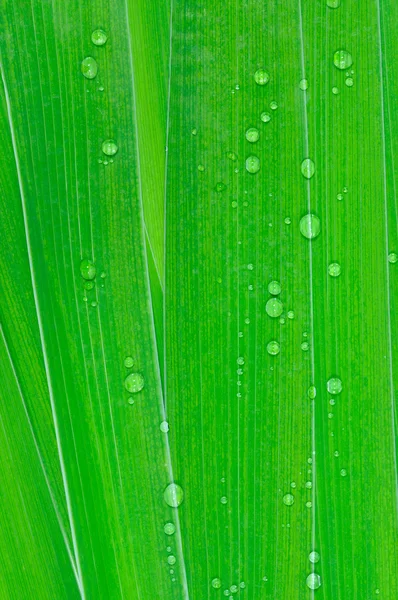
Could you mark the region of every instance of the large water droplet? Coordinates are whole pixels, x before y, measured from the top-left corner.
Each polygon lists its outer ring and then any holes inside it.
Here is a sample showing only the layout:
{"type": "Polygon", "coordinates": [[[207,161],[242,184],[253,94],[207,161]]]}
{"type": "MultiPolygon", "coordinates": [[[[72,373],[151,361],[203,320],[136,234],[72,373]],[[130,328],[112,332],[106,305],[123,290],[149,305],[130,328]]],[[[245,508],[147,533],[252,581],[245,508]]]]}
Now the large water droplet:
{"type": "Polygon", "coordinates": [[[333,60],[334,64],[338,69],[343,70],[348,69],[353,64],[353,60],[351,55],[348,51],[344,50],[339,50],[334,53],[334,55],[333,60]]]}
{"type": "Polygon", "coordinates": [[[280,346],[278,342],[273,340],[274,341],[270,341],[267,345],[267,351],[270,355],[275,356],[279,354],[280,350],[280,346]]]}
{"type": "Polygon", "coordinates": [[[169,425],[167,421],[162,421],[160,425],[160,431],[164,433],[167,433],[169,430],[169,425]]]}
{"type": "Polygon", "coordinates": [[[96,276],[96,268],[94,264],[94,263],[87,259],[83,259],[80,264],[80,272],[83,279],[88,280],[93,280],[96,276]]]}
{"type": "Polygon", "coordinates": [[[106,139],[102,144],[102,151],[105,155],[110,156],[114,156],[118,151],[118,147],[116,143],[111,139],[106,139]]]}
{"type": "Polygon", "coordinates": [[[308,89],[308,80],[306,79],[302,79],[299,84],[300,89],[304,91],[308,89]]]}
{"type": "Polygon", "coordinates": [[[98,70],[98,65],[96,61],[93,57],[87,56],[89,57],[84,58],[81,64],[81,71],[85,78],[89,79],[93,79],[97,76],[98,70]]]}
{"type": "Polygon", "coordinates": [[[214,589],[220,589],[222,585],[221,579],[217,577],[212,580],[211,584],[214,589]]]}
{"type": "Polygon", "coordinates": [[[266,306],[266,311],[269,316],[274,318],[278,317],[282,314],[283,310],[283,305],[281,301],[277,298],[271,298],[267,301],[266,306]]]}
{"type": "Polygon", "coordinates": [[[341,273],[341,267],[339,263],[331,263],[328,267],[328,272],[330,276],[334,277],[338,277],[341,273]]]}
{"type": "Polygon", "coordinates": [[[175,533],[176,529],[175,525],[171,522],[169,522],[164,525],[164,531],[166,535],[172,535],[175,533]]]}
{"type": "Polygon", "coordinates": [[[310,573],[312,574],[309,574],[306,580],[306,584],[311,590],[315,590],[319,588],[321,585],[321,579],[319,575],[315,573],[310,573]]]}
{"type": "Polygon", "coordinates": [[[319,562],[320,558],[319,552],[313,551],[309,554],[308,558],[310,562],[314,564],[319,562]]]}
{"type": "Polygon", "coordinates": [[[317,237],[319,235],[321,227],[319,218],[315,215],[310,213],[303,216],[300,221],[300,231],[302,235],[308,239],[312,239],[317,237]]]}
{"type": "Polygon", "coordinates": [[[260,169],[260,162],[259,158],[253,155],[252,155],[247,158],[245,163],[246,169],[248,172],[253,174],[257,173],[260,169]]]}
{"type": "Polygon", "coordinates": [[[139,373],[131,373],[125,378],[124,385],[128,392],[133,393],[137,393],[141,391],[143,389],[144,385],[144,377],[139,373]]]}
{"type": "Polygon", "coordinates": [[[332,394],[335,395],[341,393],[342,389],[342,383],[339,377],[333,377],[328,380],[327,385],[327,391],[332,394]]]}
{"type": "Polygon", "coordinates": [[[268,73],[263,69],[259,69],[255,72],[254,77],[255,81],[257,84],[262,86],[267,84],[270,78],[268,73]]]}
{"type": "Polygon", "coordinates": [[[388,262],[392,264],[394,264],[398,262],[398,254],[394,252],[391,252],[388,256],[388,262]]]}
{"type": "Polygon", "coordinates": [[[170,483],[166,488],[164,492],[164,499],[167,504],[171,507],[176,508],[182,504],[184,498],[184,494],[183,489],[179,485],[175,483],[170,483]]]}
{"type": "Polygon", "coordinates": [[[167,559],[168,564],[172,566],[173,565],[176,563],[176,557],[173,555],[169,555],[167,559]]]}
{"type": "Polygon", "coordinates": [[[307,158],[302,161],[301,166],[301,172],[304,177],[308,179],[312,178],[315,172],[315,165],[311,158],[307,158]]]}
{"type": "Polygon", "coordinates": [[[91,42],[97,46],[103,46],[106,42],[108,38],[107,39],[107,34],[101,29],[97,29],[92,32],[91,39],[93,41],[91,42]]]}
{"type": "Polygon", "coordinates": [[[294,503],[294,497],[293,495],[288,493],[283,496],[283,503],[287,506],[292,506],[294,503]]]}
{"type": "Polygon", "coordinates": [[[245,134],[246,140],[252,143],[254,143],[258,141],[259,137],[259,132],[257,128],[252,127],[252,128],[247,129],[245,134]]]}
{"type": "Polygon", "coordinates": [[[280,294],[281,292],[281,286],[279,282],[277,281],[271,281],[268,286],[268,290],[270,294],[275,295],[275,296],[280,294]]]}

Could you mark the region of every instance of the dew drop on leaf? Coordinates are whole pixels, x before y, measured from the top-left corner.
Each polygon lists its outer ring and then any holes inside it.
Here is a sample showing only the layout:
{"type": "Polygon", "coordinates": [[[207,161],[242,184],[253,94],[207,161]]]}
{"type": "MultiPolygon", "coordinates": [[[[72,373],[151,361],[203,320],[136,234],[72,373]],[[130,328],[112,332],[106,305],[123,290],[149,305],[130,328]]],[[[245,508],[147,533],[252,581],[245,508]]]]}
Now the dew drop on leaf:
{"type": "Polygon", "coordinates": [[[344,50],[339,50],[334,53],[334,55],[333,60],[334,64],[338,69],[343,70],[348,69],[353,64],[353,60],[351,55],[348,51],[344,50]]]}
{"type": "Polygon", "coordinates": [[[281,292],[281,286],[279,282],[275,280],[273,281],[271,281],[268,285],[268,290],[270,294],[275,295],[275,296],[280,294],[281,292]]]}
{"type": "Polygon", "coordinates": [[[83,259],[80,264],[80,272],[83,279],[87,280],[91,280],[95,279],[96,275],[96,268],[93,262],[88,259],[83,259]]]}
{"type": "Polygon", "coordinates": [[[347,476],[347,472],[346,469],[341,469],[340,474],[342,477],[346,477],[347,476]]]}
{"type": "Polygon", "coordinates": [[[388,256],[388,262],[392,264],[394,264],[398,262],[398,254],[394,252],[391,252],[388,256]]]}
{"type": "Polygon", "coordinates": [[[252,127],[252,128],[247,129],[245,133],[246,140],[250,142],[250,143],[254,143],[258,141],[259,137],[259,132],[257,128],[252,127]]]}
{"type": "Polygon", "coordinates": [[[238,586],[234,584],[232,586],[231,584],[230,591],[233,595],[234,594],[238,592],[238,586]]]}
{"type": "Polygon", "coordinates": [[[336,8],[340,7],[340,0],[326,0],[326,3],[329,8],[336,8]]]}
{"type": "Polygon", "coordinates": [[[271,115],[267,112],[262,112],[260,116],[262,122],[266,123],[270,121],[271,119],[271,115]]]}
{"type": "Polygon", "coordinates": [[[319,552],[313,551],[309,554],[308,558],[311,563],[315,564],[319,562],[320,558],[319,552]]]}
{"type": "Polygon", "coordinates": [[[212,580],[211,584],[214,589],[220,589],[222,585],[221,579],[217,577],[212,580]]]}
{"type": "Polygon", "coordinates": [[[353,78],[349,77],[345,79],[345,84],[347,87],[351,87],[354,85],[354,81],[353,78]]]}
{"type": "Polygon", "coordinates": [[[302,79],[299,84],[300,89],[304,91],[308,89],[308,80],[306,79],[302,79]]]}
{"type": "Polygon", "coordinates": [[[162,421],[160,425],[160,429],[162,433],[167,433],[169,430],[169,425],[167,421],[162,421]]]}
{"type": "Polygon", "coordinates": [[[273,318],[279,317],[282,314],[283,310],[283,305],[281,301],[277,298],[271,298],[267,301],[266,306],[266,311],[269,316],[273,318]]]}
{"type": "Polygon", "coordinates": [[[143,389],[144,385],[144,377],[139,373],[131,373],[125,378],[124,385],[127,391],[131,393],[138,393],[143,389]]]}
{"type": "Polygon", "coordinates": [[[315,215],[310,213],[303,216],[300,221],[300,231],[303,236],[308,239],[314,239],[319,235],[321,227],[319,218],[315,215]]]}
{"type": "Polygon", "coordinates": [[[335,395],[341,393],[342,389],[342,383],[339,377],[333,377],[328,380],[327,385],[327,391],[332,394],[335,395]]]}
{"type": "Polygon", "coordinates": [[[278,105],[276,101],[272,101],[270,104],[270,108],[273,110],[276,110],[278,107],[278,105]]]}
{"type": "Polygon", "coordinates": [[[307,394],[310,399],[314,399],[315,398],[317,393],[316,388],[315,386],[310,386],[308,389],[307,394]]]}
{"type": "Polygon", "coordinates": [[[127,368],[131,368],[134,364],[134,359],[130,356],[129,356],[125,358],[124,363],[125,367],[127,368]]]}
{"type": "Polygon", "coordinates": [[[287,506],[292,506],[294,503],[294,497],[293,495],[288,493],[283,496],[283,503],[287,506]]]}
{"type": "Polygon", "coordinates": [[[260,161],[258,157],[257,156],[251,155],[246,160],[245,165],[246,169],[249,173],[253,174],[257,173],[260,169],[260,161]]]}
{"type": "Polygon", "coordinates": [[[168,564],[172,566],[173,565],[176,563],[176,557],[173,555],[169,555],[167,559],[168,564]]]}
{"type": "Polygon", "coordinates": [[[270,355],[275,356],[279,354],[280,350],[280,346],[278,342],[273,340],[274,341],[270,341],[267,345],[267,351],[270,355]]]}
{"type": "Polygon", "coordinates": [[[104,30],[101,29],[97,29],[92,32],[91,39],[92,43],[97,46],[103,46],[107,41],[107,35],[104,30]]]}
{"type": "Polygon", "coordinates": [[[222,496],[220,500],[221,504],[225,505],[226,503],[227,505],[227,501],[228,501],[226,496],[222,496]]]}
{"type": "Polygon", "coordinates": [[[176,530],[174,523],[170,522],[169,522],[164,525],[164,533],[169,536],[174,534],[176,530]]]}
{"type": "Polygon", "coordinates": [[[334,95],[338,95],[339,93],[339,89],[338,87],[334,87],[332,88],[332,92],[334,95]]]}
{"type": "Polygon", "coordinates": [[[88,79],[93,79],[97,76],[98,70],[98,65],[96,61],[93,57],[87,56],[89,57],[84,58],[81,64],[81,71],[84,77],[88,79]]]}
{"type": "Polygon", "coordinates": [[[108,156],[114,156],[118,151],[118,147],[116,143],[112,139],[108,139],[103,142],[101,147],[104,154],[108,156]]]}
{"type": "Polygon", "coordinates": [[[179,485],[175,483],[170,483],[166,488],[164,492],[164,499],[166,503],[171,507],[176,508],[182,504],[184,498],[184,494],[183,489],[179,485]]]}
{"type": "Polygon", "coordinates": [[[263,69],[259,69],[255,72],[254,77],[255,81],[257,84],[262,86],[267,84],[270,78],[268,73],[263,69]]]}
{"type": "Polygon", "coordinates": [[[306,585],[307,585],[309,589],[314,590],[318,589],[321,585],[321,579],[319,575],[315,573],[310,573],[312,574],[309,574],[306,580],[306,585]]]}
{"type": "Polygon", "coordinates": [[[341,273],[341,267],[339,263],[331,263],[328,267],[328,272],[330,276],[334,277],[338,277],[341,273]]]}
{"type": "Polygon", "coordinates": [[[307,158],[302,161],[301,166],[301,172],[304,177],[308,179],[312,178],[315,172],[315,165],[311,158],[307,158]]]}

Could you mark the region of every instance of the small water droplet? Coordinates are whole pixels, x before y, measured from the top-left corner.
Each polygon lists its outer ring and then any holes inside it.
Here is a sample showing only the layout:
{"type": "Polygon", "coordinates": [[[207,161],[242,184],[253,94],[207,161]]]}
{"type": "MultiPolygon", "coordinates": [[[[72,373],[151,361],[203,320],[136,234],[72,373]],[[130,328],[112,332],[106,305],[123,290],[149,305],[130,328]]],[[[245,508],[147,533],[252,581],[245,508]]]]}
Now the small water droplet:
{"type": "Polygon", "coordinates": [[[388,256],[388,262],[392,264],[394,264],[398,262],[398,254],[394,252],[391,252],[388,256]]]}
{"type": "Polygon", "coordinates": [[[280,350],[280,346],[278,342],[274,340],[272,341],[270,341],[267,345],[267,351],[270,355],[275,356],[279,354],[280,350]]]}
{"type": "Polygon", "coordinates": [[[348,69],[353,64],[353,60],[351,55],[348,51],[344,50],[339,50],[334,53],[334,55],[333,60],[334,64],[338,69],[343,70],[348,69]]]}
{"type": "Polygon", "coordinates": [[[280,294],[281,292],[281,286],[279,282],[275,280],[273,281],[271,281],[268,285],[268,290],[270,294],[275,295],[275,296],[280,294]]]}
{"type": "Polygon", "coordinates": [[[291,219],[288,217],[287,216],[284,220],[285,224],[290,225],[291,223],[291,219]]]}
{"type": "Polygon", "coordinates": [[[98,90],[101,92],[105,91],[104,90],[104,87],[103,86],[99,86],[98,90]]]}
{"type": "Polygon", "coordinates": [[[312,385],[308,389],[307,394],[310,399],[315,399],[317,393],[316,388],[316,387],[312,385]]]}
{"type": "Polygon", "coordinates": [[[104,154],[108,156],[114,156],[118,151],[118,147],[116,143],[111,139],[108,139],[103,142],[101,147],[104,154]]]}
{"type": "Polygon", "coordinates": [[[233,152],[229,152],[228,151],[227,156],[230,160],[235,162],[238,158],[237,154],[233,152]]]}
{"type": "Polygon", "coordinates": [[[130,356],[129,356],[125,358],[124,363],[125,367],[127,368],[131,368],[134,364],[134,359],[130,356]]]}
{"type": "Polygon", "coordinates": [[[332,88],[332,92],[334,95],[338,95],[339,93],[339,89],[338,87],[334,87],[332,88]]]}
{"type": "Polygon", "coordinates": [[[197,135],[197,129],[195,128],[193,128],[191,132],[192,135],[195,136],[197,135]]]}
{"type": "Polygon", "coordinates": [[[338,8],[340,5],[340,0],[326,0],[326,3],[329,8],[338,8]]]}
{"type": "Polygon", "coordinates": [[[255,270],[254,269],[254,265],[251,263],[250,262],[247,266],[247,269],[251,271],[255,270]]]}
{"type": "Polygon", "coordinates": [[[230,596],[231,594],[229,589],[225,589],[223,593],[225,597],[226,596],[230,596]]]}
{"type": "Polygon", "coordinates": [[[343,187],[343,191],[344,193],[348,193],[348,188],[347,187],[343,187]]]}
{"type": "Polygon", "coordinates": [[[95,279],[96,275],[96,268],[93,262],[88,259],[83,259],[80,264],[80,272],[83,279],[87,280],[91,280],[95,279]]]}
{"type": "Polygon", "coordinates": [[[234,594],[238,592],[238,586],[234,584],[230,586],[230,590],[232,594],[234,594]]]}
{"type": "Polygon", "coordinates": [[[311,481],[307,481],[305,484],[305,487],[308,489],[312,489],[312,483],[311,481]]]}
{"type": "Polygon", "coordinates": [[[343,196],[344,198],[343,194],[339,193],[338,195],[337,193],[337,200],[341,201],[342,199],[343,201],[343,196]]]}
{"type": "Polygon", "coordinates": [[[262,86],[267,84],[270,78],[268,73],[263,69],[259,69],[255,72],[254,77],[255,81],[257,84],[262,86]]]}
{"type": "Polygon", "coordinates": [[[316,215],[310,213],[303,216],[300,221],[300,231],[303,236],[308,239],[314,239],[319,235],[321,227],[320,220],[316,215]]]}
{"type": "Polygon", "coordinates": [[[173,555],[169,555],[167,559],[168,564],[170,565],[174,565],[176,562],[176,557],[173,555]]]}
{"type": "Polygon", "coordinates": [[[319,562],[320,558],[319,552],[313,551],[309,554],[308,558],[311,563],[315,564],[319,562]]]}
{"type": "Polygon", "coordinates": [[[287,313],[287,317],[292,320],[293,318],[294,320],[294,312],[292,311],[288,311],[287,313]]]}
{"type": "Polygon", "coordinates": [[[315,165],[311,158],[307,158],[302,161],[301,166],[301,172],[304,177],[308,179],[312,178],[315,172],[315,165]]]}
{"type": "Polygon", "coordinates": [[[354,83],[354,82],[353,78],[349,77],[345,79],[345,85],[348,87],[353,87],[354,83]]]}
{"type": "Polygon", "coordinates": [[[88,290],[92,290],[95,286],[95,281],[91,280],[89,281],[85,281],[84,285],[84,289],[90,291],[88,290]]]}
{"type": "Polygon", "coordinates": [[[282,314],[283,310],[283,305],[281,301],[277,298],[271,298],[267,301],[266,306],[266,311],[269,316],[273,318],[279,317],[282,314]]]}
{"type": "Polygon", "coordinates": [[[308,89],[308,80],[306,79],[302,79],[299,84],[300,89],[304,91],[308,89]]]}
{"type": "Polygon", "coordinates": [[[176,530],[174,523],[170,522],[169,522],[164,525],[164,533],[169,536],[174,534],[176,530]]]}
{"type": "Polygon", "coordinates": [[[131,373],[125,378],[124,385],[127,391],[131,393],[137,393],[141,391],[144,387],[144,377],[139,373],[131,373]]]}
{"type": "Polygon", "coordinates": [[[333,377],[328,380],[327,385],[327,391],[332,394],[335,395],[341,393],[342,389],[342,383],[339,377],[333,377]]]}
{"type": "Polygon", "coordinates": [[[91,304],[92,307],[94,308],[98,306],[98,302],[96,301],[92,301],[91,304]]]}
{"type": "Polygon", "coordinates": [[[341,267],[339,263],[330,263],[328,267],[328,272],[330,276],[334,277],[338,277],[341,273],[341,267]]]}
{"type": "Polygon", "coordinates": [[[312,574],[309,574],[306,580],[306,584],[311,590],[315,590],[319,588],[321,585],[321,579],[319,575],[315,573],[310,573],[312,574]]]}
{"type": "Polygon", "coordinates": [[[260,116],[262,122],[266,123],[270,121],[271,119],[271,115],[267,112],[262,112],[260,116]]]}
{"type": "Polygon", "coordinates": [[[226,496],[222,496],[220,500],[221,504],[225,505],[226,503],[227,505],[227,501],[228,501],[226,496]]]}
{"type": "Polygon", "coordinates": [[[246,587],[246,585],[244,581],[240,582],[239,586],[241,589],[245,589],[246,587]]]}
{"type": "Polygon", "coordinates": [[[307,351],[309,350],[309,346],[308,342],[305,342],[305,341],[301,343],[301,348],[303,351],[307,351]]]}
{"type": "Polygon", "coordinates": [[[176,508],[182,504],[184,498],[184,494],[183,490],[180,485],[174,483],[170,483],[164,491],[164,499],[166,503],[171,507],[176,508]]]}
{"type": "Polygon", "coordinates": [[[290,487],[291,485],[291,488],[295,489],[296,487],[296,482],[292,481],[294,482],[291,482],[290,487]]]}
{"type": "Polygon", "coordinates": [[[270,108],[273,110],[276,110],[278,107],[278,105],[276,101],[272,101],[270,104],[270,108]]]}
{"type": "Polygon", "coordinates": [[[245,362],[244,357],[238,357],[237,362],[238,365],[244,365],[245,362]]]}
{"type": "Polygon", "coordinates": [[[162,423],[161,421],[160,428],[161,432],[166,433],[169,431],[169,425],[167,421],[163,421],[162,423]]]}
{"type": "Polygon", "coordinates": [[[107,41],[107,35],[104,30],[101,29],[97,29],[92,32],[91,39],[92,43],[97,46],[103,46],[107,41]]]}
{"type": "Polygon", "coordinates": [[[250,143],[254,143],[258,141],[259,137],[259,132],[257,128],[252,127],[252,128],[247,129],[245,133],[246,140],[250,142],[250,143]]]}
{"type": "Polygon", "coordinates": [[[346,469],[341,469],[340,474],[342,477],[346,477],[347,476],[347,472],[346,469]]]}
{"type": "Polygon", "coordinates": [[[288,493],[283,496],[283,503],[287,506],[292,506],[294,503],[294,497],[292,494],[288,493]]]}
{"type": "Polygon", "coordinates": [[[311,501],[307,501],[305,505],[306,505],[307,508],[312,508],[312,503],[311,501]]]}
{"type": "Polygon", "coordinates": [[[222,182],[218,182],[215,187],[215,189],[217,192],[221,192],[225,190],[226,189],[226,185],[222,182]]]}
{"type": "Polygon", "coordinates": [[[81,71],[84,77],[88,79],[93,79],[97,76],[98,70],[98,65],[96,61],[93,57],[87,56],[89,57],[84,58],[81,64],[81,71]]]}
{"type": "Polygon", "coordinates": [[[131,405],[132,405],[136,402],[135,401],[133,397],[129,397],[128,399],[128,403],[131,405]]]}
{"type": "Polygon", "coordinates": [[[257,173],[260,169],[260,161],[258,157],[253,155],[251,155],[246,159],[245,164],[246,169],[249,173],[253,174],[257,173]]]}
{"type": "Polygon", "coordinates": [[[212,580],[211,584],[214,589],[220,589],[222,585],[221,579],[217,577],[212,580]]]}
{"type": "Polygon", "coordinates": [[[199,163],[198,167],[197,167],[200,172],[204,172],[205,170],[205,169],[204,165],[200,164],[199,163]]]}
{"type": "Polygon", "coordinates": [[[337,451],[334,451],[334,455],[335,457],[339,457],[339,451],[335,450],[337,451]]]}

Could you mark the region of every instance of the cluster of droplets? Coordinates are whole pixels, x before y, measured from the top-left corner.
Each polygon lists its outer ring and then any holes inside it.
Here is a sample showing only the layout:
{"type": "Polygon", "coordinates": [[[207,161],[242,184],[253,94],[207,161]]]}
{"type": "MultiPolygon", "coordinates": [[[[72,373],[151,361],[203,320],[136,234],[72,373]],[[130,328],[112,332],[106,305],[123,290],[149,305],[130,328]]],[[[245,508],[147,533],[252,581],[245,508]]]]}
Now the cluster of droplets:
{"type": "MultiPolygon", "coordinates": [[[[89,259],[85,258],[80,261],[80,274],[84,281],[83,288],[84,286],[84,292],[83,301],[88,302],[89,298],[86,292],[94,291],[96,286],[97,270],[94,262],[89,259]]],[[[104,287],[105,272],[100,273],[101,282],[100,286],[104,287]]],[[[90,303],[92,307],[97,307],[98,303],[97,299],[95,297],[90,303]]]]}
{"type": "MultiPolygon", "coordinates": [[[[237,594],[240,590],[246,589],[246,585],[244,581],[242,581],[238,584],[232,584],[229,588],[225,588],[223,594],[226,597],[237,594]]],[[[211,582],[211,585],[213,589],[221,589],[222,585],[222,580],[218,577],[214,577],[211,582]]]]}
{"type": "MultiPolygon", "coordinates": [[[[351,54],[346,50],[342,49],[336,51],[333,56],[333,61],[334,65],[337,69],[341,71],[345,71],[345,85],[349,88],[354,87],[354,70],[351,68],[353,63],[353,59],[351,54]]],[[[333,94],[335,95],[339,94],[339,88],[335,86],[332,89],[333,94]]]]}
{"type": "MultiPolygon", "coordinates": [[[[142,374],[138,372],[131,372],[125,377],[124,382],[124,386],[127,391],[131,394],[135,394],[139,392],[144,388],[145,382],[144,378],[142,374]]],[[[127,356],[124,361],[124,365],[127,369],[131,369],[134,365],[134,360],[131,356],[127,356]]],[[[135,402],[133,397],[131,395],[128,399],[128,403],[132,405],[135,402]]]]}

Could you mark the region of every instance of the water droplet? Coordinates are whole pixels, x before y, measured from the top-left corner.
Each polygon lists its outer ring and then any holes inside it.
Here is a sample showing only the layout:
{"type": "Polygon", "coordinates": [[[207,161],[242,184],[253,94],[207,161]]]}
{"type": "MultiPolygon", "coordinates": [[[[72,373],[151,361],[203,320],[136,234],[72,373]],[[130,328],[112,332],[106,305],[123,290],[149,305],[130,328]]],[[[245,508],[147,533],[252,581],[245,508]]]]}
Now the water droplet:
{"type": "Polygon", "coordinates": [[[312,489],[312,483],[311,481],[307,481],[305,484],[305,487],[308,489],[312,489]]]}
{"type": "Polygon", "coordinates": [[[267,301],[266,306],[266,311],[269,316],[274,318],[278,317],[282,314],[283,310],[283,305],[281,301],[277,298],[271,298],[267,301]]]}
{"type": "Polygon", "coordinates": [[[255,72],[254,77],[255,81],[257,84],[262,86],[267,84],[270,78],[268,73],[263,69],[259,69],[255,72]]]}
{"type": "Polygon", "coordinates": [[[193,130],[192,128],[191,134],[194,136],[198,135],[197,134],[197,130],[195,127],[193,130]]]}
{"type": "Polygon", "coordinates": [[[281,286],[279,282],[274,280],[275,281],[271,281],[268,285],[268,290],[270,294],[275,295],[279,295],[281,292],[281,286]]]}
{"type": "Polygon", "coordinates": [[[222,496],[220,500],[221,504],[225,505],[226,503],[227,505],[227,501],[228,501],[226,496],[222,496]]]}
{"type": "Polygon", "coordinates": [[[198,167],[197,167],[200,172],[204,172],[205,170],[205,169],[204,165],[200,164],[199,163],[198,167]]]}
{"type": "Polygon", "coordinates": [[[127,368],[131,368],[134,364],[134,359],[130,356],[129,356],[125,358],[124,363],[125,367],[127,368]]]}
{"type": "Polygon", "coordinates": [[[229,152],[228,151],[227,156],[230,160],[235,162],[238,158],[237,154],[233,152],[229,152]]]}
{"type": "Polygon", "coordinates": [[[133,397],[129,397],[128,399],[128,403],[131,405],[132,405],[136,402],[135,401],[133,397]]]}
{"type": "Polygon", "coordinates": [[[292,320],[293,318],[294,320],[294,312],[292,311],[288,311],[287,313],[287,317],[292,320]]]}
{"type": "Polygon", "coordinates": [[[81,64],[81,71],[85,78],[89,79],[93,79],[97,76],[98,70],[98,65],[96,61],[93,57],[87,56],[89,57],[84,58],[81,64]]]}
{"type": "Polygon", "coordinates": [[[290,225],[291,223],[291,219],[288,217],[287,216],[284,220],[285,224],[290,225]]]}
{"type": "Polygon", "coordinates": [[[240,582],[239,586],[241,589],[245,589],[246,587],[246,585],[244,581],[240,582]]]}
{"type": "Polygon", "coordinates": [[[308,239],[314,239],[319,235],[321,227],[320,220],[316,215],[310,213],[303,216],[300,221],[300,231],[303,236],[308,239]]]}
{"type": "Polygon", "coordinates": [[[222,182],[218,182],[215,187],[215,189],[217,192],[221,192],[225,190],[226,189],[226,185],[222,182]]]}
{"type": "Polygon", "coordinates": [[[316,387],[312,385],[308,389],[307,394],[310,399],[315,399],[317,393],[316,388],[316,387]]]}
{"type": "Polygon", "coordinates": [[[326,0],[326,3],[329,8],[338,8],[340,5],[340,0],[326,0]]]}
{"type": "Polygon", "coordinates": [[[335,395],[341,393],[342,389],[342,384],[341,380],[337,377],[333,377],[328,380],[327,385],[327,391],[332,394],[335,395]]]}
{"type": "Polygon", "coordinates": [[[104,30],[100,29],[97,29],[92,32],[91,39],[94,45],[99,46],[103,46],[107,41],[107,35],[104,30]]]}
{"type": "Polygon", "coordinates": [[[346,477],[347,476],[347,472],[346,469],[341,469],[340,474],[342,477],[346,477]]]}
{"type": "Polygon", "coordinates": [[[336,450],[334,453],[334,455],[335,457],[339,457],[339,451],[336,450]]]}
{"type": "Polygon", "coordinates": [[[280,346],[278,342],[276,341],[270,341],[267,345],[267,352],[271,355],[275,356],[279,354],[280,350],[280,346]]]}
{"type": "Polygon", "coordinates": [[[238,357],[237,362],[238,365],[244,365],[245,361],[243,357],[238,357]]]}
{"type": "Polygon", "coordinates": [[[131,373],[125,378],[124,385],[128,392],[133,393],[137,393],[143,389],[144,385],[144,377],[139,373],[131,373]]]}
{"type": "Polygon", "coordinates": [[[343,70],[348,69],[353,64],[353,60],[351,55],[348,51],[344,50],[339,50],[334,53],[334,55],[333,60],[334,64],[338,69],[343,70]]]}
{"type": "Polygon", "coordinates": [[[294,504],[294,497],[293,495],[288,493],[283,496],[283,502],[286,506],[290,506],[294,504]]]}
{"type": "Polygon", "coordinates": [[[212,580],[211,584],[214,589],[220,589],[222,585],[221,579],[217,577],[212,580]]]}
{"type": "Polygon", "coordinates": [[[309,554],[308,558],[311,563],[315,564],[319,562],[320,558],[319,552],[313,551],[309,554]]]}
{"type": "Polygon", "coordinates": [[[338,95],[339,93],[339,89],[338,87],[334,87],[332,88],[332,92],[334,95],[338,95]]]}
{"type": "Polygon", "coordinates": [[[302,342],[301,344],[301,348],[303,351],[307,351],[309,350],[309,346],[308,342],[302,342]]]}
{"type": "Polygon", "coordinates": [[[167,561],[169,565],[174,565],[176,562],[176,557],[174,555],[170,555],[169,557],[168,555],[167,561]]]}
{"type": "Polygon", "coordinates": [[[306,505],[307,508],[311,508],[312,507],[312,503],[311,501],[307,501],[305,505],[306,505]]]}
{"type": "Polygon", "coordinates": [[[306,584],[311,590],[315,590],[319,588],[321,585],[321,579],[319,575],[315,573],[310,573],[312,574],[309,574],[306,580],[306,584]]]}
{"type": "Polygon", "coordinates": [[[276,101],[272,101],[270,104],[270,108],[273,110],[276,110],[278,107],[278,105],[276,101]]]}
{"type": "Polygon", "coordinates": [[[172,535],[175,533],[176,529],[176,528],[174,524],[175,523],[169,522],[164,525],[164,533],[167,535],[172,535]]]}
{"type": "Polygon", "coordinates": [[[259,130],[253,127],[248,129],[247,129],[245,133],[246,140],[250,142],[250,143],[254,143],[258,141],[259,137],[259,130]]]}
{"type": "Polygon", "coordinates": [[[353,78],[349,77],[347,77],[345,81],[346,86],[348,87],[352,87],[354,85],[354,81],[353,78]]]}
{"type": "Polygon", "coordinates": [[[104,87],[103,86],[99,86],[98,90],[101,92],[105,91],[104,90],[104,87]]]}
{"type": "Polygon", "coordinates": [[[160,428],[161,432],[166,433],[169,431],[169,425],[167,421],[163,421],[162,423],[161,421],[160,428]]]}
{"type": "Polygon", "coordinates": [[[181,505],[183,501],[184,495],[183,489],[179,485],[175,483],[170,483],[166,488],[164,492],[164,499],[166,503],[171,507],[176,508],[181,505]]]}
{"type": "Polygon", "coordinates": [[[230,590],[232,594],[234,594],[238,592],[238,586],[236,585],[231,585],[230,590]]]}
{"type": "Polygon", "coordinates": [[[271,119],[271,115],[267,112],[262,112],[260,116],[262,122],[266,123],[270,121],[271,119]]]}
{"type": "Polygon", "coordinates": [[[348,193],[348,188],[346,187],[344,187],[343,190],[344,193],[348,193]]]}
{"type": "Polygon", "coordinates": [[[260,162],[259,158],[253,155],[250,155],[246,160],[245,164],[246,170],[250,173],[254,174],[258,172],[260,169],[260,162]]]}
{"type": "Polygon", "coordinates": [[[304,177],[308,179],[312,178],[315,172],[315,165],[311,158],[307,158],[302,161],[301,166],[301,172],[304,177]]]}
{"type": "Polygon", "coordinates": [[[300,89],[304,91],[308,89],[308,80],[306,79],[302,79],[299,84],[300,89]]]}
{"type": "Polygon", "coordinates": [[[230,596],[230,594],[231,594],[229,589],[225,589],[227,590],[224,590],[223,594],[225,595],[223,596],[230,596]]]}
{"type": "Polygon", "coordinates": [[[337,200],[341,201],[342,199],[343,201],[343,194],[339,193],[338,195],[337,193],[337,200]]]}
{"type": "Polygon", "coordinates": [[[388,256],[388,262],[392,264],[394,264],[398,262],[398,254],[394,252],[391,252],[388,256]]]}
{"type": "Polygon", "coordinates": [[[328,267],[328,272],[330,276],[334,277],[338,277],[341,273],[341,267],[339,263],[331,263],[328,267]]]}
{"type": "Polygon", "coordinates": [[[250,262],[247,266],[247,269],[251,271],[253,271],[254,267],[255,266],[251,263],[250,262]]]}
{"type": "Polygon", "coordinates": [[[102,151],[105,155],[110,156],[114,156],[118,151],[118,147],[116,143],[111,139],[106,139],[102,144],[102,151]]]}
{"type": "Polygon", "coordinates": [[[93,262],[87,259],[83,259],[80,264],[80,272],[83,279],[88,280],[93,280],[96,276],[96,268],[93,262]]]}
{"type": "Polygon", "coordinates": [[[84,289],[86,290],[90,290],[94,288],[95,286],[95,282],[92,280],[88,281],[85,281],[84,285],[84,289]]]}
{"type": "Polygon", "coordinates": [[[296,487],[296,482],[292,481],[294,482],[291,482],[290,487],[291,485],[291,488],[295,489],[296,487]]]}

